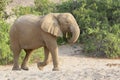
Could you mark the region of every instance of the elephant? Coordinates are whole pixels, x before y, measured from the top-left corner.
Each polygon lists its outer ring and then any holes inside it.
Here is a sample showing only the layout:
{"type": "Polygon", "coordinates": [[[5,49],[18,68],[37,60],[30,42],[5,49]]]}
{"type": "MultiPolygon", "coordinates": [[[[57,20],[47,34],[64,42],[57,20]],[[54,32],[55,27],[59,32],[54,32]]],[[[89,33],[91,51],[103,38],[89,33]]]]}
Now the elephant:
{"type": "Polygon", "coordinates": [[[21,69],[25,70],[29,70],[28,65],[29,59],[32,52],[32,51],[41,47],[45,48],[44,49],[44,55],[45,57],[43,62],[38,62],[37,65],[40,70],[41,70],[49,63],[50,59],[50,55],[52,56],[53,66],[53,71],[58,71],[59,69],[58,51],[57,38],[60,37],[64,37],[62,36],[68,32],[71,33],[71,37],[68,39],[67,37],[68,42],[71,44],[75,43],[79,37],[80,33],[80,29],[74,17],[71,13],[50,13],[43,16],[38,16],[30,14],[25,15],[21,16],[15,20],[12,26],[11,26],[9,34],[10,38],[10,47],[13,54],[13,66],[12,70],[21,70],[21,69]],[[24,50],[26,54],[21,65],[21,67],[19,67],[19,65],[18,61],[21,50],[24,50]]]}

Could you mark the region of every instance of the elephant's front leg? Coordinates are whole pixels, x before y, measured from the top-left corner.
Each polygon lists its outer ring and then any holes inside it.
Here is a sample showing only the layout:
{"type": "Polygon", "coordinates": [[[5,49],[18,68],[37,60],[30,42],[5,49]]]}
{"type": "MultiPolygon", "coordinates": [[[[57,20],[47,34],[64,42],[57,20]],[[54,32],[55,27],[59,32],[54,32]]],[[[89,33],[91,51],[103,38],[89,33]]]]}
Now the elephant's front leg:
{"type": "Polygon", "coordinates": [[[59,71],[59,67],[58,56],[58,47],[54,47],[56,48],[51,49],[51,53],[53,61],[53,67],[54,65],[53,71],[59,71]]]}
{"type": "Polygon", "coordinates": [[[44,66],[45,66],[49,63],[50,59],[49,49],[46,47],[44,47],[44,55],[45,57],[43,62],[38,62],[37,65],[40,70],[42,70],[44,66]]]}
{"type": "Polygon", "coordinates": [[[53,64],[54,68],[53,66],[53,71],[58,71],[59,69],[58,54],[58,48],[56,40],[52,40],[52,42],[47,43],[47,46],[50,51],[52,56],[53,64]]]}

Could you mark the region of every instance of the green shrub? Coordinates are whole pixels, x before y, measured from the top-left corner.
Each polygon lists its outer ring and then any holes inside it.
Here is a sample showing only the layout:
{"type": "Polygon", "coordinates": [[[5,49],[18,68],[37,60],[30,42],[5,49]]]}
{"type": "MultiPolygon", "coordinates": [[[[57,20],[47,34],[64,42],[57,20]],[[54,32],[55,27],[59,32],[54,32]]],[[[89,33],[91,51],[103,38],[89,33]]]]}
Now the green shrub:
{"type": "Polygon", "coordinates": [[[42,15],[44,15],[51,12],[54,12],[56,8],[55,9],[56,5],[56,4],[51,2],[48,0],[40,0],[42,1],[38,0],[33,1],[35,2],[35,6],[36,10],[42,13],[42,15]]]}
{"type": "Polygon", "coordinates": [[[9,33],[8,35],[9,28],[9,24],[7,24],[4,20],[0,19],[0,64],[6,64],[12,61],[12,55],[10,51],[9,44],[9,33]]]}
{"type": "Polygon", "coordinates": [[[94,56],[104,56],[111,58],[115,58],[120,57],[120,50],[119,52],[120,46],[119,40],[120,38],[120,24],[119,26],[120,20],[120,9],[119,11],[120,4],[119,0],[80,0],[74,1],[72,0],[68,0],[68,1],[61,3],[63,4],[57,5],[57,12],[68,12],[72,13],[75,17],[79,25],[81,30],[81,34],[79,40],[80,42],[84,44],[84,51],[94,56]]]}
{"type": "Polygon", "coordinates": [[[3,12],[7,4],[10,0],[0,0],[0,13],[2,10],[3,12]]]}
{"type": "Polygon", "coordinates": [[[5,11],[6,5],[12,0],[0,0],[0,18],[6,19],[7,17],[8,19],[8,16],[6,12],[5,11]]]}
{"type": "Polygon", "coordinates": [[[74,0],[68,0],[68,1],[61,3],[63,4],[56,5],[56,9],[57,7],[56,12],[68,12],[72,13],[72,12],[77,6],[75,5],[77,4],[72,1],[74,0]]]}
{"type": "Polygon", "coordinates": [[[6,15],[4,10],[6,6],[10,0],[0,0],[0,64],[7,64],[7,63],[12,61],[12,56],[11,58],[12,54],[9,53],[11,53],[9,47],[9,38],[7,37],[9,37],[8,33],[9,29],[9,24],[8,24],[3,20],[5,19],[4,16],[6,15]]]}
{"type": "Polygon", "coordinates": [[[38,11],[35,11],[37,10],[33,7],[24,7],[20,6],[13,9],[13,10],[16,16],[18,17],[22,15],[31,14],[40,15],[42,13],[38,11]]]}
{"type": "Polygon", "coordinates": [[[14,9],[13,10],[16,16],[18,17],[22,15],[29,14],[42,15],[44,15],[48,13],[56,11],[55,8],[56,10],[55,6],[56,8],[56,4],[51,2],[48,0],[40,0],[42,1],[38,0],[33,1],[35,2],[35,7],[25,7],[19,6],[14,9]]]}
{"type": "Polygon", "coordinates": [[[103,45],[102,43],[103,47],[103,50],[107,57],[114,58],[119,58],[120,56],[120,24],[116,25],[111,26],[114,27],[109,31],[111,32],[108,32],[106,36],[103,40],[103,45]]]}

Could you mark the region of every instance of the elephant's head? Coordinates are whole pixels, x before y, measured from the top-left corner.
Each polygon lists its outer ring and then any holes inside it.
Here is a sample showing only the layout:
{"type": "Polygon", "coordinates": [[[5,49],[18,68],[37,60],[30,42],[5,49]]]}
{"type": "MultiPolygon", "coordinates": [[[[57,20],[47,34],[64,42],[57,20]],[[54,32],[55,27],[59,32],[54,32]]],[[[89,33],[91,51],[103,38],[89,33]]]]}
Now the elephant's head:
{"type": "Polygon", "coordinates": [[[45,31],[52,34],[57,37],[62,37],[63,35],[63,33],[67,33],[68,32],[72,33],[72,37],[67,41],[71,43],[77,42],[75,41],[78,39],[80,32],[79,26],[78,25],[76,21],[72,15],[73,14],[67,13],[51,13],[45,16],[44,17],[41,21],[41,28],[45,31]]]}

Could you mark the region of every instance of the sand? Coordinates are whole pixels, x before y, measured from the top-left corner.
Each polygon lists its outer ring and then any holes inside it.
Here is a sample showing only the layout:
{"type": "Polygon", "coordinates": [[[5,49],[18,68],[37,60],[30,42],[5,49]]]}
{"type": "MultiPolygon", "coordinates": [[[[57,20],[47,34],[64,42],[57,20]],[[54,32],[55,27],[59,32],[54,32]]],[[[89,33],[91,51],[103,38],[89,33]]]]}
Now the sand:
{"type": "Polygon", "coordinates": [[[30,64],[29,65],[29,71],[23,71],[25,70],[17,71],[12,71],[12,65],[2,66],[0,66],[0,80],[120,80],[120,60],[118,59],[106,59],[94,58],[88,57],[83,54],[82,49],[80,46],[80,44],[78,45],[65,45],[59,46],[59,55],[60,67],[60,71],[52,71],[53,66],[52,63],[52,62],[43,69],[43,71],[40,71],[37,67],[36,63],[30,64]]]}

